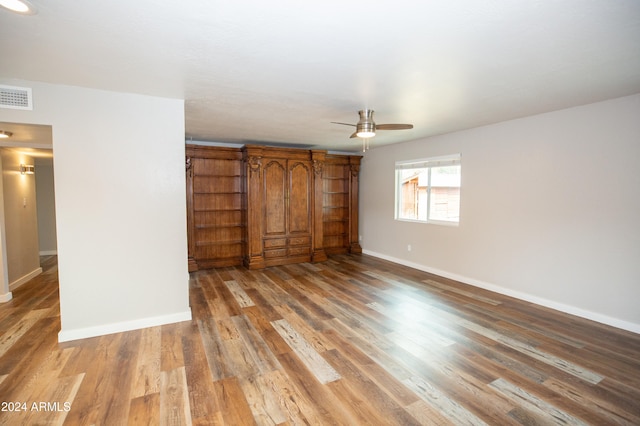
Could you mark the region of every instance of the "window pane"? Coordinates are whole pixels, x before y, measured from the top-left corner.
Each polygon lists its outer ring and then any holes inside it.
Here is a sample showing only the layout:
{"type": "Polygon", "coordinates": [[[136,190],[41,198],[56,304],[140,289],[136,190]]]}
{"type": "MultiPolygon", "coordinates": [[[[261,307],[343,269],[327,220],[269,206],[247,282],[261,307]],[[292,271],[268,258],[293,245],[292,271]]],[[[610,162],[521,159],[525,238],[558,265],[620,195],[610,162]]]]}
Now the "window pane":
{"type": "Polygon", "coordinates": [[[438,167],[431,168],[431,187],[429,217],[430,220],[450,221],[455,222],[459,221],[460,189],[460,173],[461,167],[457,164],[456,166],[438,167]]]}
{"type": "Polygon", "coordinates": [[[428,222],[440,222],[459,223],[461,174],[460,154],[448,156],[436,157],[408,162],[396,162],[396,194],[395,219],[428,222]]]}
{"type": "Polygon", "coordinates": [[[426,190],[428,182],[428,169],[424,168],[418,168],[414,169],[404,169],[398,171],[399,187],[399,195],[398,218],[402,219],[421,220],[426,220],[427,214],[426,190]]]}

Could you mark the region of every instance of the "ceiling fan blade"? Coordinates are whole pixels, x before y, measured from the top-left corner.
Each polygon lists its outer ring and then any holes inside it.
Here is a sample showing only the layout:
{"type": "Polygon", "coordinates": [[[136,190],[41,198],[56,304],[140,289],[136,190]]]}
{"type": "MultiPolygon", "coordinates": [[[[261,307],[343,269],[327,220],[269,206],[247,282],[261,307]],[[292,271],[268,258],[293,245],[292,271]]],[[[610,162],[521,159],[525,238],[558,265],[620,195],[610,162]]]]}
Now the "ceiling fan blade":
{"type": "Polygon", "coordinates": [[[357,132],[354,132],[350,137],[350,138],[354,138],[357,137],[357,132]]]}
{"type": "Polygon", "coordinates": [[[376,124],[376,130],[397,130],[412,129],[414,125],[410,124],[376,124]]]}
{"type": "Polygon", "coordinates": [[[357,125],[348,123],[336,122],[330,122],[334,124],[344,125],[351,126],[355,127],[357,125]]]}

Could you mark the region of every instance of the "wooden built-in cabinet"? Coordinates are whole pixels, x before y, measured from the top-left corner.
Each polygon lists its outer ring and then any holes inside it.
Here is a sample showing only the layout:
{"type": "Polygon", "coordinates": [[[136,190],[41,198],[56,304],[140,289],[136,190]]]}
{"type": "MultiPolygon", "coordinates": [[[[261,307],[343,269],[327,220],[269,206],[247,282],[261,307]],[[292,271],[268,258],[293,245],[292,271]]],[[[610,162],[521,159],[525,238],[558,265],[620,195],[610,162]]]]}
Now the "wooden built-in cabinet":
{"type": "Polygon", "coordinates": [[[326,260],[326,253],[362,252],[358,242],[358,177],[360,157],[328,154],[321,150],[307,150],[248,145],[242,148],[228,148],[187,145],[187,209],[189,248],[189,270],[244,264],[251,269],[297,262],[316,262],[326,260]]]}
{"type": "Polygon", "coordinates": [[[189,271],[241,264],[245,252],[246,216],[246,208],[244,182],[244,165],[241,151],[237,149],[217,147],[213,149],[195,145],[188,145],[186,149],[187,163],[187,207],[189,271]]]}
{"type": "Polygon", "coordinates": [[[322,175],[323,189],[323,235],[325,252],[329,254],[350,252],[355,253],[361,253],[362,249],[359,243],[358,222],[358,181],[361,156],[327,155],[322,175]]]}
{"type": "MultiPolygon", "coordinates": [[[[272,148],[257,146],[245,146],[244,153],[247,166],[247,242],[248,251],[244,264],[251,269],[281,264],[318,260],[313,245],[314,221],[318,214],[315,210],[315,198],[312,156],[311,151],[294,149],[272,148]]],[[[322,260],[327,259],[322,252],[322,260]]]]}

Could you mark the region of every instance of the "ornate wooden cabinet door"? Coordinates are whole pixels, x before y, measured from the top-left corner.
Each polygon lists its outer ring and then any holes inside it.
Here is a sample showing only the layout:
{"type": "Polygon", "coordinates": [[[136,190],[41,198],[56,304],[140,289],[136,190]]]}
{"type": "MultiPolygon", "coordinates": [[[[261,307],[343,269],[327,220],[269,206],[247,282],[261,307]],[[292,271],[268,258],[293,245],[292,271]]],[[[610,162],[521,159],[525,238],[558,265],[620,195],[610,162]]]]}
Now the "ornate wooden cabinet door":
{"type": "Polygon", "coordinates": [[[244,149],[245,161],[247,165],[247,242],[248,252],[245,258],[245,265],[252,269],[282,264],[326,259],[323,249],[315,250],[314,244],[323,239],[314,240],[314,220],[321,217],[321,208],[318,214],[313,210],[322,207],[316,200],[316,187],[314,179],[314,170],[311,151],[279,148],[272,148],[247,145],[244,149]]]}
{"type": "Polygon", "coordinates": [[[312,170],[310,161],[290,160],[288,163],[288,183],[286,204],[287,218],[287,256],[291,259],[299,259],[295,261],[311,261],[312,211],[312,199],[313,195],[312,180],[312,170]]]}
{"type": "Polygon", "coordinates": [[[264,230],[263,237],[272,237],[285,238],[287,233],[286,217],[287,213],[286,205],[288,200],[287,187],[287,164],[286,160],[276,159],[267,159],[263,167],[262,178],[263,193],[262,197],[264,214],[263,216],[264,230]]]}
{"type": "Polygon", "coordinates": [[[311,184],[312,179],[310,162],[294,161],[290,161],[288,165],[288,180],[289,182],[287,203],[288,217],[288,234],[291,236],[311,234],[311,199],[313,194],[311,184]]]}
{"type": "Polygon", "coordinates": [[[264,262],[265,266],[288,263],[310,261],[311,249],[311,220],[312,174],[310,161],[300,160],[289,160],[285,158],[269,158],[263,160],[262,184],[263,190],[262,202],[263,206],[263,233],[262,237],[264,262]]]}

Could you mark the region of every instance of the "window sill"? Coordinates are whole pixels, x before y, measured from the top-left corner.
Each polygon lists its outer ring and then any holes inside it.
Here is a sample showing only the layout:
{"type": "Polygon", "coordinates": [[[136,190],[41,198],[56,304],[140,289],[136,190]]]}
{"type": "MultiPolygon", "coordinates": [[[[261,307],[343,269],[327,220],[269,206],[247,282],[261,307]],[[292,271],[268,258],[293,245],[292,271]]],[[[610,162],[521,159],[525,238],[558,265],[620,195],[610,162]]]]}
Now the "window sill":
{"type": "Polygon", "coordinates": [[[425,221],[421,220],[407,219],[399,218],[395,218],[394,220],[402,222],[418,223],[423,224],[439,225],[444,226],[453,227],[457,227],[459,226],[459,222],[446,221],[432,220],[425,221]]]}

